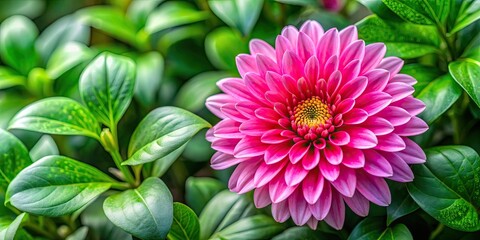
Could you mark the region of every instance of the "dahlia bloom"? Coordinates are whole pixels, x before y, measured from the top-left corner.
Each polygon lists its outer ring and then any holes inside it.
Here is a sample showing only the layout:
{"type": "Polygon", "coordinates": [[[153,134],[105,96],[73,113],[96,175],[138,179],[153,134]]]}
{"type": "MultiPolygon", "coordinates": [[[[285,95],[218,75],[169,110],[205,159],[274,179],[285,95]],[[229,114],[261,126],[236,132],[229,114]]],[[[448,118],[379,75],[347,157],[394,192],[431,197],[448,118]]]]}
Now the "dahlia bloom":
{"type": "Polygon", "coordinates": [[[386,207],[392,200],[385,178],[401,182],[412,181],[414,176],[408,165],[423,163],[426,158],[422,149],[407,137],[424,133],[429,127],[417,116],[426,107],[421,101],[413,97],[415,78],[399,73],[404,61],[395,57],[384,57],[387,48],[381,43],[365,45],[364,41],[357,39],[357,29],[351,26],[339,32],[335,28],[325,32],[317,22],[307,21],[299,30],[288,25],[276,39],[275,48],[261,40],[251,40],[250,45],[250,54],[241,54],[235,58],[241,78],[227,78],[219,81],[218,86],[224,93],[212,96],[208,99],[206,104],[209,110],[222,120],[206,133],[216,152],[210,161],[213,169],[224,169],[237,165],[229,181],[229,189],[240,194],[254,190],[255,207],[262,208],[271,204],[272,215],[279,223],[291,218],[298,225],[306,224],[315,229],[319,221],[323,220],[336,229],[342,229],[345,216],[345,203],[358,215],[367,216],[370,202],[386,207]]]}

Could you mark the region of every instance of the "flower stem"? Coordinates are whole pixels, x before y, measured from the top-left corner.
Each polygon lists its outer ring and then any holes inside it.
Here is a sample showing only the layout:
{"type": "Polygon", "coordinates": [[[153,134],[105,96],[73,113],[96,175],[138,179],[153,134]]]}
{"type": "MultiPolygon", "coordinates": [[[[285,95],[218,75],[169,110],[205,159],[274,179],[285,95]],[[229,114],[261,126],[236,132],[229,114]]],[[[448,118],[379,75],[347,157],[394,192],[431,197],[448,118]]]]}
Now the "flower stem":
{"type": "Polygon", "coordinates": [[[434,239],[443,231],[444,227],[445,226],[441,223],[439,223],[437,227],[430,235],[429,240],[433,240],[434,239]]]}

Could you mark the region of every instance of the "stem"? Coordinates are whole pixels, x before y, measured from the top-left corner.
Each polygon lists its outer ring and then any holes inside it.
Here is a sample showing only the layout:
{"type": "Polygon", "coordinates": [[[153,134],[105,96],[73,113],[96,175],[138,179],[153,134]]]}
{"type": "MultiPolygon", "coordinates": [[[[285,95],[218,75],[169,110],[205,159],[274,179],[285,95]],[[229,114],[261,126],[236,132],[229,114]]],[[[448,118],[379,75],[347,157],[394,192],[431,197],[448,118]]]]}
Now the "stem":
{"type": "Polygon", "coordinates": [[[61,238],[58,234],[54,233],[48,232],[34,224],[30,223],[26,223],[25,226],[26,228],[35,233],[39,235],[41,235],[49,239],[55,240],[56,239],[61,239],[61,238]]]}
{"type": "Polygon", "coordinates": [[[443,231],[444,227],[445,226],[441,223],[440,222],[436,229],[432,232],[429,238],[429,240],[433,240],[434,239],[443,231]]]}
{"type": "Polygon", "coordinates": [[[132,174],[128,168],[124,165],[122,165],[123,160],[119,152],[118,147],[116,150],[109,152],[111,155],[116,165],[123,174],[125,178],[125,179],[130,185],[135,186],[135,180],[132,174]]]}

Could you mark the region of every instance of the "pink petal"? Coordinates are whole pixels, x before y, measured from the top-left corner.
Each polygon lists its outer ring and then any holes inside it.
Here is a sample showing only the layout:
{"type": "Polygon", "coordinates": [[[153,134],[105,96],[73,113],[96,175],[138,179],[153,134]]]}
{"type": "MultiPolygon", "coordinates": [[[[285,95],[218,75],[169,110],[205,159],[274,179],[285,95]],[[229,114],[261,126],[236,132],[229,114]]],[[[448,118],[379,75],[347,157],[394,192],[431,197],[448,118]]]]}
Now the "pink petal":
{"type": "Polygon", "coordinates": [[[386,48],[384,44],[382,43],[372,43],[374,44],[370,44],[365,47],[365,55],[363,60],[361,70],[362,68],[362,73],[366,72],[376,67],[380,62],[383,58],[386,52],[386,48]]]}
{"type": "Polygon", "coordinates": [[[226,116],[226,118],[239,122],[243,122],[247,120],[248,118],[243,115],[242,113],[237,110],[236,105],[235,103],[226,103],[228,104],[224,104],[220,109],[222,113],[226,116]]]}
{"type": "Polygon", "coordinates": [[[397,74],[389,81],[393,83],[396,82],[404,83],[411,86],[412,86],[417,83],[417,80],[411,76],[406,74],[397,74]]]}
{"type": "Polygon", "coordinates": [[[356,191],[354,195],[351,197],[347,197],[343,196],[343,198],[345,202],[350,207],[353,212],[360,216],[364,217],[368,215],[369,209],[369,201],[362,195],[357,191],[356,191]]]}
{"type": "Polygon", "coordinates": [[[265,121],[258,118],[252,118],[254,119],[247,120],[242,123],[241,124],[239,128],[240,132],[246,135],[253,136],[261,136],[267,131],[273,129],[275,129],[276,125],[270,122],[265,121]]]}
{"type": "Polygon", "coordinates": [[[245,159],[239,158],[235,158],[234,156],[220,152],[217,152],[212,156],[211,161],[211,167],[216,170],[220,170],[228,168],[238,164],[244,161],[245,161],[245,159]]]}
{"type": "Polygon", "coordinates": [[[231,155],[233,155],[235,147],[239,142],[241,140],[237,139],[230,139],[222,138],[218,138],[213,141],[211,146],[214,150],[225,153],[231,155]]]}
{"type": "Polygon", "coordinates": [[[368,118],[368,114],[365,110],[358,108],[353,108],[352,110],[344,114],[343,117],[344,123],[348,125],[354,125],[362,123],[368,118]]]}
{"type": "Polygon", "coordinates": [[[284,222],[290,218],[290,214],[288,204],[288,200],[283,201],[278,203],[272,203],[271,212],[272,210],[272,215],[275,220],[276,221],[281,223],[284,222]]]}
{"type": "Polygon", "coordinates": [[[329,139],[331,143],[337,146],[342,146],[347,145],[350,141],[350,136],[347,132],[343,131],[338,131],[331,134],[330,133],[329,139]]]}
{"type": "Polygon", "coordinates": [[[302,187],[303,193],[305,199],[309,204],[313,204],[317,202],[319,199],[324,187],[324,180],[323,176],[319,174],[318,170],[314,171],[310,171],[302,183],[302,187]]]}
{"type": "Polygon", "coordinates": [[[221,112],[220,108],[227,103],[235,103],[236,101],[230,96],[226,94],[219,94],[208,97],[206,101],[206,105],[207,109],[218,117],[223,119],[227,117],[221,112]]]}
{"type": "Polygon", "coordinates": [[[376,137],[378,138],[378,143],[376,147],[374,148],[376,149],[388,152],[396,152],[404,150],[406,147],[406,145],[402,138],[398,135],[394,133],[392,133],[385,135],[376,137]]]}
{"type": "Polygon", "coordinates": [[[256,64],[255,57],[245,54],[241,54],[236,57],[236,63],[239,73],[243,78],[247,72],[258,72],[257,66],[256,64]]]}
{"type": "Polygon", "coordinates": [[[368,118],[365,122],[360,125],[363,127],[369,129],[376,135],[379,136],[388,134],[394,131],[394,127],[390,122],[385,119],[380,117],[373,116],[368,118]]]}
{"type": "Polygon", "coordinates": [[[317,46],[317,55],[320,65],[322,65],[326,63],[329,58],[333,56],[338,55],[340,46],[340,40],[338,30],[334,28],[333,28],[329,30],[321,37],[321,38],[317,46]]]}
{"type": "Polygon", "coordinates": [[[340,194],[334,191],[332,193],[332,202],[330,210],[328,214],[325,218],[325,222],[334,228],[338,230],[342,229],[344,223],[345,217],[345,207],[344,202],[340,194]]]}
{"type": "Polygon", "coordinates": [[[266,73],[265,78],[266,83],[269,89],[274,92],[283,96],[284,96],[287,94],[286,90],[283,86],[281,80],[281,75],[277,73],[271,71],[266,73]]]}
{"type": "Polygon", "coordinates": [[[365,157],[363,151],[355,148],[344,147],[343,151],[344,155],[342,163],[344,166],[356,169],[364,167],[365,163],[365,157]]]}
{"type": "Polygon", "coordinates": [[[297,45],[297,41],[299,32],[298,31],[295,27],[291,26],[286,26],[288,27],[284,27],[281,33],[281,35],[288,39],[292,46],[296,46],[297,45]]]}
{"type": "Polygon", "coordinates": [[[260,119],[274,123],[277,123],[278,119],[282,118],[281,117],[276,111],[270,108],[266,108],[262,107],[263,108],[256,109],[255,112],[256,117],[257,117],[260,119]]]}
{"type": "Polygon", "coordinates": [[[253,176],[255,172],[255,170],[258,166],[259,165],[259,161],[255,161],[257,162],[244,162],[239,164],[234,171],[231,176],[228,183],[229,189],[240,194],[242,194],[250,191],[254,189],[255,187],[253,181],[253,176]]]}
{"type": "Polygon", "coordinates": [[[380,206],[388,206],[391,202],[391,198],[390,191],[387,184],[383,178],[371,176],[370,174],[361,171],[357,171],[357,188],[360,193],[366,198],[370,201],[380,206]]]}
{"type": "Polygon", "coordinates": [[[414,89],[413,87],[404,83],[396,82],[392,83],[389,83],[384,90],[387,93],[392,96],[392,101],[397,101],[406,97],[413,94],[415,90],[414,89]]]}
{"type": "Polygon", "coordinates": [[[397,57],[386,57],[388,58],[384,58],[380,63],[377,68],[381,68],[386,70],[390,72],[390,76],[392,76],[392,77],[398,73],[401,69],[402,68],[404,63],[403,60],[397,57]]]}
{"type": "Polygon", "coordinates": [[[348,197],[352,197],[355,192],[356,186],[356,179],[355,170],[345,167],[341,167],[339,176],[335,181],[331,182],[331,183],[338,192],[344,196],[348,197]]]}
{"type": "Polygon", "coordinates": [[[316,230],[317,229],[318,221],[319,220],[316,220],[313,216],[308,220],[307,224],[312,230],[316,230]]]}
{"type": "Polygon", "coordinates": [[[279,73],[280,71],[280,69],[277,63],[272,59],[262,54],[257,54],[256,57],[256,61],[259,75],[262,77],[266,77],[265,76],[268,71],[271,71],[279,73]]]}
{"type": "Polygon", "coordinates": [[[359,97],[356,101],[356,107],[361,108],[367,112],[369,116],[371,116],[377,113],[382,110],[389,105],[392,101],[392,97],[386,93],[382,92],[372,92],[363,95],[359,97]]]}
{"type": "Polygon", "coordinates": [[[358,40],[353,42],[345,48],[342,52],[340,59],[340,64],[341,68],[342,68],[352,61],[357,59],[361,61],[363,59],[365,50],[365,44],[363,40],[358,40]]]}
{"type": "Polygon", "coordinates": [[[337,105],[337,107],[336,112],[344,114],[348,112],[353,108],[355,104],[355,100],[351,98],[347,98],[343,100],[337,105]]]}
{"type": "Polygon", "coordinates": [[[214,136],[218,138],[237,138],[235,139],[243,138],[245,135],[239,132],[239,129],[240,123],[232,120],[230,119],[224,119],[215,125],[213,133],[214,136]]]}
{"type": "Polygon", "coordinates": [[[285,181],[282,173],[281,173],[269,183],[269,192],[271,199],[273,203],[278,203],[288,198],[295,190],[298,186],[299,185],[293,186],[288,186],[285,181]]]}
{"type": "Polygon", "coordinates": [[[294,53],[290,51],[286,51],[284,55],[282,61],[282,73],[290,76],[294,78],[294,79],[298,79],[302,77],[303,76],[303,72],[304,66],[302,62],[298,56],[294,53]]]}
{"type": "Polygon", "coordinates": [[[238,102],[235,106],[236,110],[248,119],[254,118],[255,117],[254,110],[260,107],[262,107],[254,103],[247,101],[243,101],[242,102],[238,102]]]}
{"type": "Polygon", "coordinates": [[[263,143],[270,144],[277,144],[285,142],[289,140],[291,140],[290,139],[281,135],[281,132],[285,130],[277,129],[272,129],[267,131],[261,136],[261,140],[263,143]]]}
{"type": "Polygon", "coordinates": [[[324,177],[326,179],[331,182],[337,179],[340,173],[340,166],[338,165],[333,165],[324,159],[321,159],[320,163],[319,164],[320,171],[324,177]]]}
{"type": "Polygon", "coordinates": [[[306,170],[310,170],[315,168],[318,164],[320,160],[320,152],[317,148],[311,147],[310,147],[308,151],[305,155],[302,160],[302,165],[306,170]]]}
{"type": "Polygon", "coordinates": [[[410,121],[403,125],[396,127],[395,128],[395,133],[399,135],[400,136],[412,136],[419,135],[425,132],[429,129],[428,125],[421,119],[417,117],[414,117],[410,119],[410,121]]]}
{"type": "Polygon", "coordinates": [[[308,151],[310,147],[310,145],[309,141],[304,140],[294,144],[290,150],[289,155],[291,163],[295,164],[301,160],[303,160],[302,159],[308,151]]]}
{"type": "Polygon", "coordinates": [[[333,72],[337,70],[338,70],[338,63],[339,65],[338,57],[337,55],[333,55],[328,59],[324,65],[320,65],[323,66],[323,70],[321,71],[320,78],[327,79],[328,79],[333,72]]]}
{"type": "Polygon", "coordinates": [[[267,164],[264,160],[258,167],[255,172],[254,179],[254,183],[257,188],[265,185],[268,183],[275,177],[283,170],[286,164],[286,161],[283,161],[271,164],[267,164]]]}
{"type": "Polygon", "coordinates": [[[353,25],[351,25],[340,31],[339,35],[340,39],[340,50],[342,51],[353,42],[357,40],[358,38],[357,28],[353,25]]]}
{"type": "Polygon", "coordinates": [[[364,151],[365,157],[365,165],[363,169],[368,173],[374,176],[381,177],[389,177],[393,175],[393,171],[391,166],[389,162],[385,159],[385,157],[374,150],[366,150],[364,151]]]}
{"type": "Polygon", "coordinates": [[[341,163],[343,159],[343,152],[341,148],[341,147],[338,146],[330,143],[327,143],[326,147],[324,150],[324,154],[326,159],[329,163],[333,165],[337,165],[341,163]]]}
{"type": "Polygon", "coordinates": [[[305,33],[301,32],[300,31],[298,38],[297,49],[297,53],[300,59],[304,62],[306,62],[309,58],[315,54],[315,45],[311,38],[305,33]]]}
{"type": "Polygon", "coordinates": [[[299,91],[298,93],[297,80],[288,75],[283,75],[282,78],[282,82],[286,90],[290,93],[294,95],[298,96],[300,95],[299,91]]]}
{"type": "Polygon", "coordinates": [[[273,47],[271,45],[264,41],[259,39],[254,39],[250,41],[249,45],[250,51],[252,55],[261,54],[262,54],[270,58],[271,59],[275,59],[275,51],[273,47]]]}
{"type": "Polygon", "coordinates": [[[368,80],[368,85],[365,91],[366,92],[368,92],[383,91],[387,85],[390,77],[390,73],[387,71],[383,69],[374,69],[364,74],[365,78],[366,76],[368,80]]]}
{"type": "Polygon", "coordinates": [[[247,137],[245,137],[239,141],[234,150],[234,154],[233,155],[238,158],[242,158],[258,156],[263,155],[268,146],[269,145],[266,145],[261,142],[259,137],[245,136],[247,137]]]}
{"type": "Polygon", "coordinates": [[[412,116],[405,109],[395,106],[388,106],[376,115],[376,116],[381,117],[385,119],[390,122],[393,126],[397,126],[402,125],[406,123],[410,120],[412,116]]]}
{"type": "Polygon", "coordinates": [[[413,116],[417,115],[422,112],[425,108],[426,107],[424,103],[421,101],[415,98],[411,97],[407,97],[403,99],[392,103],[392,105],[400,107],[406,110],[407,111],[413,116]]]}
{"type": "Polygon", "coordinates": [[[302,192],[298,190],[288,198],[288,204],[291,217],[295,224],[300,226],[306,224],[308,220],[309,220],[311,216],[311,212],[307,203],[303,197],[302,192]]]}
{"type": "Polygon", "coordinates": [[[337,70],[338,71],[334,71],[330,76],[327,82],[327,92],[331,95],[337,94],[336,93],[342,81],[342,76],[341,72],[337,70]]]}
{"type": "Polygon", "coordinates": [[[356,59],[347,64],[342,70],[342,75],[343,83],[346,83],[351,81],[359,76],[361,64],[359,63],[361,63],[359,59],[356,59]]]}
{"type": "Polygon", "coordinates": [[[350,141],[348,145],[346,145],[353,148],[362,149],[367,149],[375,147],[378,143],[377,136],[370,130],[365,128],[357,127],[349,127],[344,129],[350,136],[350,141]]]}
{"type": "Polygon", "coordinates": [[[399,182],[409,182],[413,181],[414,177],[412,170],[410,168],[405,161],[401,158],[395,153],[383,152],[382,154],[389,162],[392,167],[393,170],[393,174],[389,179],[399,182]]]}
{"type": "Polygon", "coordinates": [[[368,83],[368,79],[366,77],[360,76],[348,82],[340,89],[339,94],[344,98],[350,98],[355,99],[359,97],[363,93],[366,88],[368,83]]]}
{"type": "Polygon", "coordinates": [[[324,30],[320,24],[316,21],[312,20],[308,20],[301,26],[300,31],[301,32],[302,32],[309,36],[313,41],[315,45],[317,44],[320,39],[323,35],[324,34],[324,30]]]}
{"type": "Polygon", "coordinates": [[[264,95],[268,88],[265,81],[262,77],[255,73],[247,73],[244,77],[245,85],[248,91],[259,99],[264,99],[264,95]]]}
{"type": "Polygon", "coordinates": [[[292,143],[288,142],[284,142],[279,144],[271,145],[266,148],[264,157],[267,164],[271,164],[276,163],[284,159],[284,158],[288,156],[292,143]]]}
{"type": "Polygon", "coordinates": [[[293,49],[293,48],[290,42],[286,37],[280,35],[278,36],[277,36],[275,44],[276,57],[277,61],[276,62],[280,65],[278,66],[282,67],[281,65],[284,54],[287,51],[292,51],[293,49]]]}
{"type": "Polygon", "coordinates": [[[329,212],[331,208],[332,200],[332,191],[329,183],[324,183],[324,186],[320,196],[317,201],[309,206],[313,216],[318,220],[322,220],[326,217],[329,212]]]}
{"type": "Polygon", "coordinates": [[[320,68],[318,60],[316,57],[317,56],[311,56],[307,61],[305,65],[304,72],[304,74],[309,83],[313,85],[310,86],[314,86],[319,77],[320,72],[320,68]]]}
{"type": "Polygon", "coordinates": [[[243,80],[244,79],[232,78],[228,78],[224,79],[220,80],[222,81],[217,82],[218,87],[224,92],[229,95],[237,99],[242,100],[252,100],[253,98],[251,94],[247,89],[243,80]]]}
{"type": "Polygon", "coordinates": [[[285,176],[285,181],[288,186],[294,186],[299,184],[305,178],[309,171],[303,168],[302,163],[297,163],[299,164],[288,164],[286,168],[284,178],[285,176]]]}
{"type": "Polygon", "coordinates": [[[399,157],[400,157],[408,164],[420,164],[425,162],[426,160],[426,156],[424,152],[420,146],[416,143],[408,138],[404,137],[403,138],[402,137],[403,141],[404,141],[406,146],[404,150],[396,153],[399,157]]]}
{"type": "Polygon", "coordinates": [[[268,186],[263,186],[265,187],[256,188],[254,192],[254,203],[257,209],[258,208],[263,208],[267,206],[272,203],[270,198],[268,190],[268,186]]]}

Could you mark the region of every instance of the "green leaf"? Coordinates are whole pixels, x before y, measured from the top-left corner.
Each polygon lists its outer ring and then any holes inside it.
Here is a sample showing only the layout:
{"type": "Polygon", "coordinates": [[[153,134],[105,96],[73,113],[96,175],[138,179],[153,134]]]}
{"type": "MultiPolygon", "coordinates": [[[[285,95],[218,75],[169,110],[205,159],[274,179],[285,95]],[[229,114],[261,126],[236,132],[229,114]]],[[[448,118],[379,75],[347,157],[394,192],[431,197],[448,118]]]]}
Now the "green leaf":
{"type": "Polygon", "coordinates": [[[136,83],[134,92],[136,98],[142,105],[147,106],[152,106],[156,102],[159,91],[160,86],[163,78],[164,64],[164,60],[161,54],[157,52],[150,52],[140,56],[136,60],[136,83]]]}
{"type": "Polygon", "coordinates": [[[73,233],[68,236],[65,240],[85,240],[87,236],[88,232],[88,227],[84,226],[80,228],[79,228],[73,233]]]}
{"type": "Polygon", "coordinates": [[[473,23],[479,19],[480,19],[480,2],[475,0],[464,0],[461,5],[459,13],[456,19],[455,24],[453,28],[450,32],[449,34],[453,34],[459,31],[473,23]]]}
{"type": "Polygon", "coordinates": [[[357,23],[359,33],[359,37],[369,43],[374,42],[384,42],[387,47],[387,54],[404,58],[415,58],[430,53],[438,52],[439,38],[436,28],[432,26],[425,26],[408,23],[401,23],[383,20],[374,15],[372,15],[357,23]]]}
{"type": "Polygon", "coordinates": [[[71,99],[63,97],[53,97],[51,98],[46,98],[31,104],[19,112],[12,120],[9,127],[11,129],[21,129],[45,133],[63,135],[81,135],[99,139],[100,128],[93,115],[83,106],[79,103],[71,99]]]}
{"type": "Polygon", "coordinates": [[[420,115],[421,118],[430,124],[432,123],[452,106],[462,94],[462,89],[453,79],[449,74],[446,74],[428,84],[416,97],[421,100],[426,104],[426,108],[420,115]]]}
{"type": "Polygon", "coordinates": [[[7,226],[0,226],[0,239],[7,240],[14,240],[16,236],[22,222],[28,218],[28,214],[26,213],[21,213],[21,214],[17,216],[13,222],[12,222],[7,226]]]}
{"type": "MultiPolygon", "coordinates": [[[[41,56],[44,63],[47,63],[51,56],[54,51],[58,48],[72,41],[85,44],[88,44],[90,37],[90,30],[88,26],[84,25],[79,21],[78,16],[74,15],[68,15],[61,18],[50,25],[41,33],[36,42],[36,48],[41,56]]],[[[70,55],[67,57],[75,57],[75,55],[70,55]]],[[[67,60],[68,58],[64,59],[67,60]]]]}
{"type": "Polygon", "coordinates": [[[91,60],[94,56],[94,52],[85,45],[81,43],[73,42],[69,42],[57,48],[52,54],[47,64],[46,70],[49,76],[54,79],[57,79],[68,71],[86,62],[91,60]]]}
{"type": "Polygon", "coordinates": [[[449,63],[449,71],[452,76],[455,80],[467,93],[474,102],[480,107],[480,88],[478,79],[480,79],[480,62],[468,58],[449,63]]]}
{"type": "Polygon", "coordinates": [[[0,190],[0,194],[5,191],[7,187],[18,173],[23,169],[28,166],[32,163],[27,149],[20,140],[13,135],[6,131],[0,129],[0,190]]]}
{"type": "Polygon", "coordinates": [[[208,130],[207,129],[203,129],[196,134],[187,144],[183,152],[182,157],[186,160],[192,162],[208,162],[216,151],[211,148],[211,142],[207,141],[205,137],[208,130]]]}
{"type": "Polygon", "coordinates": [[[253,215],[255,210],[254,206],[245,196],[234,193],[228,190],[224,190],[216,195],[212,200],[210,200],[203,210],[199,217],[201,230],[200,231],[200,239],[204,240],[208,239],[216,233],[242,219],[253,215]]]}
{"type": "MultiPolygon", "coordinates": [[[[128,151],[130,158],[122,164],[129,165],[136,165],[163,159],[164,157],[174,158],[170,154],[187,143],[198,131],[204,128],[208,128],[212,125],[194,114],[182,109],[174,107],[162,107],[156,109],[148,114],[140,123],[135,130],[130,141],[129,149],[128,151]]],[[[175,155],[177,157],[182,153],[177,151],[175,155]]]]}
{"type": "Polygon", "coordinates": [[[204,20],[209,17],[209,13],[196,10],[191,4],[185,2],[175,1],[170,1],[163,4],[156,10],[151,13],[148,18],[145,26],[145,30],[148,34],[152,34],[170,28],[178,26],[192,23],[204,20]]]}
{"type": "Polygon", "coordinates": [[[1,0],[0,17],[0,21],[9,16],[18,14],[19,15],[23,15],[33,19],[41,15],[44,11],[46,3],[44,1],[32,0],[24,0],[20,1],[14,0],[1,0]]]}
{"type": "Polygon", "coordinates": [[[429,24],[444,23],[447,19],[450,9],[452,1],[448,0],[447,1],[427,0],[382,0],[382,2],[390,8],[394,12],[402,18],[407,21],[418,24],[429,24]]]}
{"type": "Polygon", "coordinates": [[[294,5],[305,6],[317,6],[319,5],[318,1],[314,0],[276,0],[274,1],[279,2],[281,3],[294,5]]]}
{"type": "Polygon", "coordinates": [[[196,215],[189,207],[181,203],[175,202],[173,205],[173,223],[167,237],[170,240],[199,240],[200,228],[198,217],[196,215]]]}
{"type": "Polygon", "coordinates": [[[21,96],[13,92],[6,92],[1,94],[0,95],[0,127],[1,129],[5,129],[7,128],[10,121],[16,113],[24,107],[33,100],[33,99],[25,97],[26,96],[21,96]]]}
{"type": "Polygon", "coordinates": [[[238,54],[243,53],[248,51],[248,43],[242,39],[240,35],[231,29],[226,27],[222,27],[215,30],[210,33],[206,36],[205,43],[205,48],[206,54],[211,63],[216,67],[220,69],[236,72],[236,67],[235,58],[238,54]],[[237,46],[234,48],[230,47],[232,46],[237,46]]]}
{"type": "Polygon", "coordinates": [[[334,239],[338,239],[338,237],[332,234],[326,233],[325,232],[315,231],[306,226],[300,227],[296,226],[298,227],[293,227],[289,228],[280,234],[272,238],[272,240],[304,240],[308,239],[309,240],[321,240],[328,239],[330,240],[334,239]]]}
{"type": "Polygon", "coordinates": [[[425,164],[412,166],[415,177],[414,181],[407,185],[409,192],[412,197],[423,210],[442,223],[451,228],[463,231],[476,231],[480,230],[480,224],[477,210],[480,206],[480,157],[474,150],[469,147],[463,146],[444,146],[427,149],[425,152],[427,156],[427,160],[425,164]]]}
{"type": "Polygon", "coordinates": [[[30,70],[37,66],[38,58],[35,49],[35,41],[38,34],[38,30],[34,23],[29,19],[23,16],[17,15],[19,16],[14,16],[7,19],[0,25],[0,54],[2,61],[21,73],[22,75],[26,76],[30,70]]]}
{"type": "Polygon", "coordinates": [[[77,13],[81,22],[92,27],[100,30],[118,39],[135,46],[137,45],[137,32],[134,24],[129,20],[125,16],[123,12],[119,9],[114,7],[108,6],[94,6],[92,7],[84,8],[78,11],[77,13]]]}
{"type": "Polygon", "coordinates": [[[55,155],[59,155],[59,151],[57,146],[55,142],[51,136],[47,135],[43,135],[38,141],[31,149],[29,154],[33,162],[34,162],[46,156],[55,155]]]}
{"type": "Polygon", "coordinates": [[[87,164],[62,156],[47,156],[29,166],[20,172],[10,184],[7,190],[6,197],[6,202],[11,202],[11,204],[20,210],[38,215],[54,217],[60,216],[72,213],[88,204],[102,193],[109,189],[116,181],[99,170],[87,164]]]}
{"type": "Polygon", "coordinates": [[[370,240],[374,239],[381,240],[397,240],[395,239],[410,240],[408,239],[414,240],[410,232],[406,226],[402,224],[399,224],[392,227],[385,228],[384,222],[382,218],[374,217],[367,217],[358,224],[355,227],[348,238],[350,240],[370,240]]]}
{"type": "Polygon", "coordinates": [[[226,188],[224,184],[217,180],[212,178],[202,177],[190,177],[186,180],[185,195],[186,202],[198,215],[202,211],[205,206],[217,193],[226,188]]]}
{"type": "Polygon", "coordinates": [[[0,66],[0,89],[4,89],[20,85],[25,85],[26,80],[24,76],[21,76],[16,73],[7,67],[3,66],[0,66]]]}
{"type": "Polygon", "coordinates": [[[417,82],[414,86],[415,90],[414,96],[418,95],[428,84],[443,74],[437,68],[426,66],[419,64],[407,64],[401,69],[401,73],[407,74],[413,77],[417,80],[417,82]]]}
{"type": "Polygon", "coordinates": [[[135,24],[137,28],[137,30],[143,28],[145,25],[148,18],[148,17],[151,13],[158,5],[164,1],[165,0],[151,0],[147,1],[143,0],[132,0],[127,10],[127,17],[132,20],[135,24]]]}
{"type": "Polygon", "coordinates": [[[211,239],[270,239],[274,236],[285,229],[283,226],[270,217],[263,215],[257,215],[246,218],[241,219],[233,224],[222,230],[214,235],[211,239]]]}
{"type": "Polygon", "coordinates": [[[127,109],[132,99],[135,83],[135,65],[133,61],[126,57],[105,52],[100,55],[91,62],[84,71],[81,76],[79,88],[82,98],[86,105],[100,122],[111,128],[115,127],[127,109]]]}
{"type": "Polygon", "coordinates": [[[231,27],[236,28],[244,35],[249,35],[254,26],[257,21],[261,11],[263,4],[263,0],[208,0],[208,3],[212,11],[224,22],[231,27]]]}
{"type": "Polygon", "coordinates": [[[135,236],[142,239],[147,240],[164,239],[166,236],[172,224],[173,218],[173,203],[172,196],[167,186],[159,178],[148,178],[136,189],[129,190],[111,196],[106,199],[103,206],[106,215],[114,224],[135,236]]]}
{"type": "Polygon", "coordinates": [[[381,18],[387,20],[399,21],[403,21],[400,17],[393,12],[380,0],[358,0],[361,4],[367,7],[368,9],[381,18]]]}
{"type": "Polygon", "coordinates": [[[389,225],[394,221],[399,218],[409,214],[417,210],[419,207],[415,202],[410,196],[404,184],[394,183],[396,184],[390,184],[390,189],[392,196],[392,200],[391,204],[387,208],[387,225],[389,225]]]}

